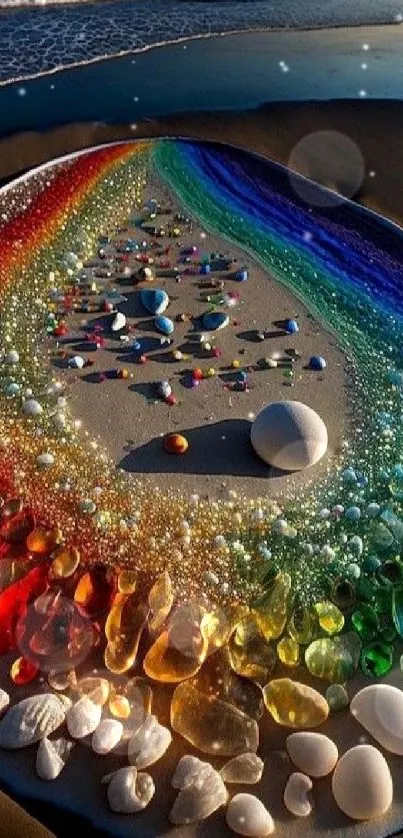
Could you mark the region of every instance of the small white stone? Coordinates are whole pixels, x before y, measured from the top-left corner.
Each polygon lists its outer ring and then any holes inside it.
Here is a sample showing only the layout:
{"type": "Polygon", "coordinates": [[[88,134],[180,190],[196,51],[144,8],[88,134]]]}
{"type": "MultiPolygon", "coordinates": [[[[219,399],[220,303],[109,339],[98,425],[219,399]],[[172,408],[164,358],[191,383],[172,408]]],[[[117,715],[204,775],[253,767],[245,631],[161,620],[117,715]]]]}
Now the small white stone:
{"type": "Polygon", "coordinates": [[[66,718],[67,725],[70,735],[76,739],[80,739],[94,732],[100,723],[102,712],[102,707],[92,701],[88,696],[84,695],[81,699],[68,710],[66,718]]]}
{"type": "Polygon", "coordinates": [[[56,740],[50,740],[46,737],[40,741],[37,753],[36,762],[36,772],[41,779],[49,781],[55,780],[60,774],[66,763],[74,744],[63,738],[56,740]]]}
{"type": "Polygon", "coordinates": [[[68,360],[68,365],[70,368],[74,368],[81,369],[83,368],[85,364],[85,360],[82,356],[76,355],[74,356],[68,360]]]}
{"type": "Polygon", "coordinates": [[[155,787],[151,776],[145,773],[138,773],[137,768],[132,766],[122,768],[111,774],[107,775],[102,779],[102,783],[108,783],[107,795],[109,804],[112,811],[119,813],[128,814],[136,813],[143,810],[151,800],[155,792],[155,787]]]}
{"type": "Polygon", "coordinates": [[[105,719],[100,722],[98,727],[95,731],[92,737],[92,748],[96,754],[106,754],[113,750],[122,738],[124,729],[122,723],[115,719],[105,719]]]}
{"type": "Polygon", "coordinates": [[[4,690],[0,688],[0,714],[4,712],[8,707],[10,703],[10,697],[8,693],[4,690]]]}
{"type": "Polygon", "coordinates": [[[140,769],[145,768],[152,765],[160,759],[166,751],[171,743],[172,737],[169,729],[160,724],[155,715],[149,715],[130,739],[128,745],[128,758],[130,763],[140,769]]]}
{"type": "Polygon", "coordinates": [[[287,809],[293,814],[298,817],[306,817],[312,812],[312,805],[308,797],[309,792],[312,790],[313,785],[311,779],[306,775],[295,771],[288,779],[284,793],[284,803],[287,809]]]}
{"type": "Polygon", "coordinates": [[[270,814],[263,804],[256,796],[245,793],[239,793],[230,802],[227,810],[226,819],[228,825],[235,833],[252,838],[264,838],[274,832],[274,823],[270,814]]]}
{"type": "Polygon", "coordinates": [[[12,366],[18,365],[19,361],[19,353],[15,350],[10,350],[5,356],[4,360],[5,364],[12,366]]]}
{"type": "Polygon", "coordinates": [[[387,762],[379,750],[370,745],[359,745],[348,750],[340,759],[335,769],[332,780],[332,789],[335,800],[340,809],[353,820],[367,820],[380,817],[390,808],[393,798],[393,783],[387,762]]]}
{"type": "Polygon", "coordinates": [[[237,756],[227,762],[220,770],[220,775],[225,783],[255,784],[259,782],[262,776],[264,765],[263,761],[254,753],[245,753],[237,756]]]}
{"type": "Polygon", "coordinates": [[[121,312],[117,312],[112,322],[111,327],[112,332],[117,332],[123,329],[126,325],[126,316],[121,312]]]}
{"type": "Polygon", "coordinates": [[[291,759],[298,769],[311,777],[319,778],[328,775],[334,768],[338,759],[338,750],[334,742],[328,737],[319,733],[308,731],[299,731],[288,735],[286,742],[286,748],[291,759]]]}
{"type": "Polygon", "coordinates": [[[38,401],[32,398],[30,398],[23,402],[22,408],[22,412],[27,416],[35,417],[41,415],[43,411],[42,407],[38,401]]]}
{"type": "Polygon", "coordinates": [[[51,467],[54,463],[55,459],[53,455],[49,452],[44,452],[38,456],[36,461],[39,468],[44,470],[51,467]]]}

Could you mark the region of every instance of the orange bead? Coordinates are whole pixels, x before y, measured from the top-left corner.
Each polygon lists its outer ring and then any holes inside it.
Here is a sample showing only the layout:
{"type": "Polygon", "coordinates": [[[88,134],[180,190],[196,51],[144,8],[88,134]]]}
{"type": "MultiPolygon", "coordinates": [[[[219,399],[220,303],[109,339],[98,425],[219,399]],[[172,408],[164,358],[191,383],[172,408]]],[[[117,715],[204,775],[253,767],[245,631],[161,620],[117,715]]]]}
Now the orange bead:
{"type": "Polygon", "coordinates": [[[19,657],[12,665],[10,671],[10,677],[15,685],[22,686],[31,682],[35,678],[39,671],[39,667],[21,657],[19,657]]]}
{"type": "Polygon", "coordinates": [[[48,531],[42,528],[36,528],[27,536],[26,543],[27,547],[30,552],[43,556],[48,555],[55,547],[57,543],[57,534],[55,530],[48,531]]]}
{"type": "Polygon", "coordinates": [[[204,377],[204,374],[202,369],[200,368],[196,368],[192,371],[192,375],[193,379],[201,381],[204,377]]]}
{"type": "Polygon", "coordinates": [[[128,369],[124,368],[118,371],[118,378],[123,379],[128,379],[129,377],[129,373],[128,369]]]}
{"type": "Polygon", "coordinates": [[[173,454],[183,454],[188,450],[189,444],[187,440],[182,434],[173,433],[168,435],[165,439],[164,445],[167,452],[173,454]]]}

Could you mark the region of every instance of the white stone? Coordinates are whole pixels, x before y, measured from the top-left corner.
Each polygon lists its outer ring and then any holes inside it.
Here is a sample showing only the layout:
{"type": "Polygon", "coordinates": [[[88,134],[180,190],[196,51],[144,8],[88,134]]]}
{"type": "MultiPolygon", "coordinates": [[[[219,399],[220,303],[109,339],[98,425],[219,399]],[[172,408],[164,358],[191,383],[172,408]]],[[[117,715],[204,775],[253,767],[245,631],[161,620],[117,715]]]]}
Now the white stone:
{"type": "Polygon", "coordinates": [[[92,737],[92,748],[96,754],[106,754],[113,750],[122,738],[124,729],[122,723],[115,719],[103,719],[100,723],[98,727],[95,731],[92,737]]]}
{"type": "Polygon", "coordinates": [[[75,355],[68,360],[68,365],[70,368],[74,368],[81,369],[83,368],[85,364],[85,360],[82,356],[76,355],[75,355]]]}
{"type": "Polygon", "coordinates": [[[117,312],[112,322],[111,327],[112,332],[117,332],[123,329],[126,325],[126,316],[121,312],[117,312]]]}
{"type": "Polygon", "coordinates": [[[261,801],[253,795],[245,793],[241,793],[233,797],[228,806],[226,818],[228,826],[236,833],[251,838],[263,838],[274,833],[274,825],[272,817],[261,801]]]}
{"type": "Polygon", "coordinates": [[[55,459],[53,455],[49,452],[45,452],[37,456],[37,467],[44,470],[51,467],[54,463],[55,459]]]}
{"type": "Polygon", "coordinates": [[[107,775],[102,779],[102,783],[108,783],[107,795],[109,804],[112,811],[125,814],[137,813],[145,808],[151,800],[155,792],[155,787],[151,776],[145,773],[138,773],[137,768],[133,766],[122,768],[111,774],[107,775]]]}
{"type": "Polygon", "coordinates": [[[130,739],[128,745],[128,758],[130,763],[140,769],[150,766],[160,759],[166,751],[172,740],[172,736],[169,729],[160,724],[155,715],[149,715],[130,739]]]}
{"type": "Polygon", "coordinates": [[[311,777],[319,778],[328,775],[334,768],[338,759],[338,750],[335,744],[331,739],[324,735],[319,733],[308,731],[299,731],[288,735],[286,742],[286,748],[291,759],[298,769],[311,777]]]}
{"type": "Polygon", "coordinates": [[[298,817],[306,817],[312,812],[312,805],[308,796],[313,786],[311,779],[303,773],[295,772],[288,779],[284,793],[284,803],[286,808],[293,814],[298,817]]]}
{"type": "Polygon", "coordinates": [[[256,453],[264,462],[273,467],[287,471],[297,471],[311,466],[318,462],[326,453],[328,442],[327,428],[320,416],[311,407],[299,402],[287,400],[270,404],[261,411],[253,422],[251,430],[251,441],[256,453]]]}
{"type": "Polygon", "coordinates": [[[41,415],[43,411],[42,407],[38,401],[32,398],[27,398],[24,402],[22,406],[22,412],[27,416],[37,416],[41,415]]]}
{"type": "Polygon", "coordinates": [[[403,692],[396,687],[386,684],[374,684],[364,688],[355,695],[350,704],[350,711],[355,718],[371,735],[385,749],[395,754],[403,755],[403,692]]]}
{"type": "Polygon", "coordinates": [[[10,703],[10,697],[8,693],[4,690],[0,688],[0,714],[2,714],[8,707],[10,703]]]}
{"type": "Polygon", "coordinates": [[[227,762],[220,770],[220,775],[225,783],[255,784],[259,782],[262,776],[264,765],[263,761],[254,753],[245,753],[237,756],[227,762]]]}
{"type": "Polygon", "coordinates": [[[88,696],[84,695],[71,707],[67,713],[66,720],[68,729],[71,736],[76,739],[80,739],[94,732],[101,721],[102,709],[100,705],[94,703],[88,696]]]}
{"type": "Polygon", "coordinates": [[[191,755],[184,755],[178,763],[172,779],[172,786],[180,790],[170,814],[170,819],[173,824],[186,824],[203,820],[227,802],[228,794],[223,781],[219,774],[210,763],[204,762],[191,755]]]}
{"type": "Polygon", "coordinates": [[[51,741],[46,737],[40,741],[37,753],[36,762],[36,772],[40,778],[49,781],[55,780],[59,776],[65,765],[70,754],[74,744],[63,738],[51,741]]]}
{"type": "Polygon", "coordinates": [[[19,353],[15,350],[11,350],[6,354],[4,359],[5,363],[6,364],[12,366],[17,365],[19,362],[19,353]]]}
{"type": "Polygon", "coordinates": [[[332,788],[334,797],[339,808],[353,820],[366,820],[380,817],[390,808],[393,798],[393,787],[391,775],[386,761],[382,754],[377,749],[370,745],[359,745],[346,752],[339,761],[335,769],[332,780],[332,788]]]}
{"type": "Polygon", "coordinates": [[[69,700],[64,696],[56,696],[51,693],[44,693],[23,700],[12,706],[0,722],[0,748],[14,749],[26,747],[54,732],[65,721],[69,700]]]}

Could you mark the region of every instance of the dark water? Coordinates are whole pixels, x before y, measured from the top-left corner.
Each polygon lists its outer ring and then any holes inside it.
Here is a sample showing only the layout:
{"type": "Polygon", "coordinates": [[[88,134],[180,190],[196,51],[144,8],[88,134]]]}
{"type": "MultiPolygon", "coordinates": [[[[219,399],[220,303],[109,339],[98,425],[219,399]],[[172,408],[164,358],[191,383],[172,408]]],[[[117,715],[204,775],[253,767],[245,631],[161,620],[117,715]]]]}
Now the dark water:
{"type": "Polygon", "coordinates": [[[357,98],[365,91],[367,98],[401,98],[403,89],[403,38],[390,37],[397,27],[385,27],[372,29],[370,50],[364,51],[360,29],[344,30],[337,33],[327,31],[247,33],[171,45],[141,53],[66,70],[56,74],[0,88],[0,135],[22,130],[41,130],[50,126],[86,121],[133,123],[140,119],[187,111],[252,108],[271,101],[349,98],[357,98]]]}

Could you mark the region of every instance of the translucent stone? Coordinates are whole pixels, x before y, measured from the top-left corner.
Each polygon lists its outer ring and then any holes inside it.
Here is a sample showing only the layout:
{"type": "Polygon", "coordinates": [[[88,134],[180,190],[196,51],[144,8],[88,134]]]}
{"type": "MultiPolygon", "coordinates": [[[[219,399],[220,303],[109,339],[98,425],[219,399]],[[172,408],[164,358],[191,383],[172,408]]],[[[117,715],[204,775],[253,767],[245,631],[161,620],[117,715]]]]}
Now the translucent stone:
{"type": "MultiPolygon", "coordinates": [[[[145,673],[152,679],[166,683],[178,683],[194,675],[199,669],[206,655],[207,649],[207,641],[203,639],[201,647],[198,643],[198,651],[197,655],[193,656],[186,654],[171,644],[171,639],[169,631],[164,631],[149,650],[144,660],[143,665],[145,673]]],[[[187,643],[186,649],[190,648],[187,643]]]]}
{"type": "Polygon", "coordinates": [[[0,654],[4,654],[17,644],[17,629],[21,620],[25,621],[26,612],[30,602],[38,597],[48,586],[47,576],[49,570],[46,562],[38,565],[28,572],[21,578],[13,582],[0,593],[0,654]]]}
{"type": "Polygon", "coordinates": [[[255,752],[258,746],[259,738],[258,723],[230,704],[212,696],[208,696],[198,691],[191,682],[187,681],[176,686],[171,703],[171,727],[195,747],[203,752],[219,756],[233,756],[246,752],[255,752]]]}
{"type": "Polygon", "coordinates": [[[228,648],[231,665],[235,672],[242,676],[249,678],[261,684],[266,683],[277,662],[276,654],[274,648],[265,641],[256,622],[255,616],[251,614],[238,625],[228,644],[228,648]]]}
{"type": "Polygon", "coordinates": [[[298,665],[300,656],[299,646],[291,637],[284,637],[277,643],[277,654],[280,661],[285,665],[291,667],[298,665]]]}
{"type": "Polygon", "coordinates": [[[77,687],[77,680],[75,670],[71,670],[66,672],[50,672],[47,679],[50,687],[56,691],[63,692],[71,688],[74,689],[77,687]]]}
{"type": "Polygon", "coordinates": [[[169,574],[166,570],[157,580],[151,589],[148,596],[148,602],[151,614],[149,621],[149,627],[152,632],[157,632],[160,628],[169,614],[171,610],[174,600],[171,581],[169,574]]]}
{"type": "Polygon", "coordinates": [[[319,726],[327,719],[329,712],[329,707],[324,697],[313,688],[286,678],[273,680],[263,688],[263,692],[265,704],[267,709],[278,724],[294,728],[313,728],[319,726]]]}
{"type": "Polygon", "coordinates": [[[124,691],[125,695],[129,702],[130,706],[131,716],[130,716],[133,727],[136,728],[140,726],[148,715],[152,713],[153,695],[151,687],[146,678],[140,676],[136,676],[128,681],[124,691]]]}
{"type": "Polygon", "coordinates": [[[122,570],[118,576],[118,592],[128,594],[134,592],[136,588],[137,584],[137,575],[135,571],[127,570],[122,570]]]}
{"type": "Polygon", "coordinates": [[[316,677],[326,680],[331,683],[344,682],[353,675],[358,666],[361,649],[361,641],[355,632],[347,632],[339,637],[331,638],[323,638],[313,641],[305,651],[305,660],[308,671],[316,677]]]}
{"type": "Polygon", "coordinates": [[[389,487],[390,491],[394,498],[398,500],[403,500],[403,464],[396,464],[392,470],[389,482],[389,487]]]}
{"type": "Polygon", "coordinates": [[[39,669],[37,666],[24,659],[23,657],[20,657],[15,660],[10,669],[10,676],[13,683],[19,686],[25,685],[31,682],[38,675],[39,669]]]}
{"type": "Polygon", "coordinates": [[[381,641],[373,641],[365,646],[362,651],[360,663],[363,673],[369,677],[380,678],[389,672],[393,664],[393,650],[391,646],[381,641]]]}
{"type": "Polygon", "coordinates": [[[35,522],[34,517],[29,507],[19,506],[19,511],[13,514],[10,507],[10,514],[6,514],[9,508],[6,504],[2,511],[2,522],[0,528],[0,537],[8,543],[14,544],[18,543],[25,542],[28,536],[35,526],[35,522]]]}
{"type": "Polygon", "coordinates": [[[114,586],[109,569],[97,564],[90,570],[83,574],[77,585],[74,595],[75,601],[80,604],[90,617],[95,617],[105,613],[110,607],[112,603],[114,595],[114,586]]]}
{"type": "Polygon", "coordinates": [[[105,624],[105,633],[108,641],[104,657],[106,667],[113,673],[122,674],[130,669],[135,664],[139,644],[149,613],[148,606],[142,603],[138,604],[135,594],[117,594],[105,624]]]}
{"type": "Polygon", "coordinates": [[[131,710],[130,703],[127,697],[123,695],[119,694],[115,694],[110,698],[109,703],[109,710],[112,716],[119,719],[126,719],[129,717],[131,710]]]}
{"type": "Polygon", "coordinates": [[[403,564],[398,560],[390,559],[384,561],[378,569],[376,573],[377,580],[383,585],[388,586],[401,584],[403,580],[403,564]]]}
{"type": "Polygon", "coordinates": [[[346,708],[349,704],[349,697],[345,686],[341,684],[331,684],[327,689],[325,693],[325,697],[329,705],[330,712],[334,713],[346,708]]]}
{"type": "Polygon", "coordinates": [[[76,571],[80,561],[80,552],[75,548],[60,547],[55,553],[51,567],[50,574],[53,579],[62,579],[70,577],[76,571]]]}
{"type": "Polygon", "coordinates": [[[79,680],[76,685],[75,690],[80,696],[88,696],[94,704],[104,706],[108,700],[110,692],[110,686],[109,681],[105,678],[94,676],[88,676],[79,680]]]}
{"type": "Polygon", "coordinates": [[[259,782],[262,776],[264,765],[263,761],[254,753],[246,753],[235,757],[225,764],[220,771],[220,775],[225,783],[250,784],[254,784],[259,782]]]}
{"type": "Polygon", "coordinates": [[[318,618],[319,625],[326,634],[332,635],[340,633],[344,626],[344,616],[337,606],[332,601],[322,601],[315,604],[315,608],[318,618]]]}
{"type": "Polygon", "coordinates": [[[280,573],[277,577],[273,588],[260,599],[259,603],[255,606],[254,611],[258,625],[265,639],[268,640],[279,638],[285,628],[288,612],[288,607],[291,588],[291,577],[285,573],[280,573]]]}
{"type": "Polygon", "coordinates": [[[179,651],[184,655],[193,658],[204,657],[206,644],[201,631],[201,622],[206,612],[204,608],[196,603],[190,603],[179,606],[170,617],[167,629],[169,636],[169,645],[179,651]]]}
{"type": "Polygon", "coordinates": [[[393,622],[397,632],[401,638],[403,635],[403,586],[394,587],[392,595],[392,612],[393,622]]]}
{"type": "Polygon", "coordinates": [[[27,549],[31,552],[41,556],[49,555],[55,549],[58,539],[58,535],[56,530],[46,530],[42,528],[34,528],[27,537],[26,541],[27,549]]]}
{"type": "Polygon", "coordinates": [[[300,607],[295,609],[288,624],[287,629],[290,636],[297,644],[306,645],[310,643],[313,637],[317,623],[317,618],[315,613],[310,608],[304,607],[300,607]]]}
{"type": "Polygon", "coordinates": [[[354,611],[351,617],[351,622],[354,629],[362,640],[371,640],[378,634],[380,627],[379,618],[374,608],[370,605],[366,603],[361,603],[354,611]]]}
{"type": "Polygon", "coordinates": [[[262,690],[256,683],[234,672],[231,666],[227,648],[222,648],[207,658],[197,674],[193,679],[193,683],[199,691],[232,704],[258,722],[262,716],[264,707],[262,690]]]}
{"type": "Polygon", "coordinates": [[[201,631],[209,645],[209,652],[216,650],[227,644],[237,625],[246,617],[248,610],[246,607],[237,605],[225,607],[219,607],[213,611],[204,615],[201,624],[201,631]]]}

